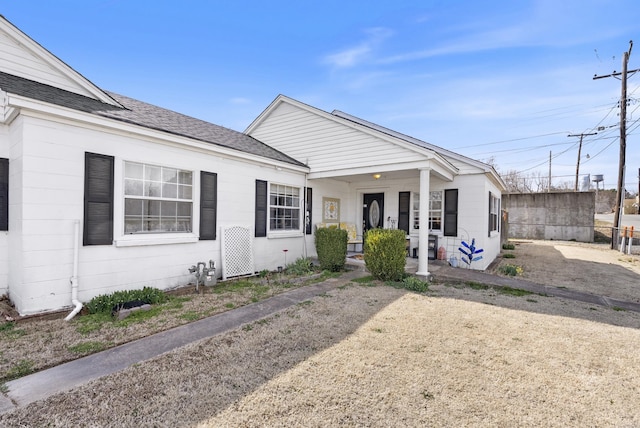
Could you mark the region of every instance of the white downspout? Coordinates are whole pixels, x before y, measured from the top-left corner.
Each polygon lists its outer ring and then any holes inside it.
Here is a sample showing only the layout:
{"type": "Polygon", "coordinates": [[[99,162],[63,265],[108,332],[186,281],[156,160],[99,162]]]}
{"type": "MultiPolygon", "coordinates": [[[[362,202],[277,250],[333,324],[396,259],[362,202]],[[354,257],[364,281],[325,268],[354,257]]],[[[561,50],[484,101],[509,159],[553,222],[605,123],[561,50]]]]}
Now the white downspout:
{"type": "Polygon", "coordinates": [[[81,310],[83,305],[78,299],[78,279],[77,277],[78,267],[79,239],[79,228],[80,220],[74,220],[74,244],[73,267],[73,273],[70,279],[71,284],[72,304],[76,306],[71,313],[65,318],[65,321],[70,321],[81,310]]]}

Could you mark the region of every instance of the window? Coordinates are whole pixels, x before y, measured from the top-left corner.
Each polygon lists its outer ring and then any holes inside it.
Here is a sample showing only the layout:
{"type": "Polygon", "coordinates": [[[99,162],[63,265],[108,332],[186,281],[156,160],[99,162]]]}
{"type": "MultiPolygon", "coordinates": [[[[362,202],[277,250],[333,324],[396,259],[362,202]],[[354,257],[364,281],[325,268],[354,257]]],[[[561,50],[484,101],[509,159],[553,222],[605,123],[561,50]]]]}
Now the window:
{"type": "Polygon", "coordinates": [[[413,229],[419,229],[420,221],[420,194],[418,193],[413,193],[413,229]]]}
{"type": "MultiPolygon", "coordinates": [[[[442,191],[431,191],[429,194],[429,207],[428,226],[430,231],[442,231],[443,204],[443,195],[442,191]]],[[[420,225],[420,193],[413,193],[414,200],[413,203],[413,213],[414,217],[413,224],[413,229],[419,229],[420,225]]]]}
{"type": "Polygon", "coordinates": [[[433,191],[428,195],[430,195],[429,204],[429,230],[440,231],[442,227],[442,210],[443,206],[442,201],[442,191],[433,191]]]}
{"type": "Polygon", "coordinates": [[[132,162],[125,162],[124,180],[125,208],[125,234],[172,232],[192,232],[192,172],[178,169],[132,162]]]}
{"type": "Polygon", "coordinates": [[[300,230],[300,188],[277,184],[271,184],[269,198],[269,229],[272,231],[277,231],[300,230]]]}
{"type": "Polygon", "coordinates": [[[489,237],[492,233],[490,232],[499,231],[499,227],[500,223],[499,219],[500,205],[500,199],[490,192],[489,193],[489,237]]]}

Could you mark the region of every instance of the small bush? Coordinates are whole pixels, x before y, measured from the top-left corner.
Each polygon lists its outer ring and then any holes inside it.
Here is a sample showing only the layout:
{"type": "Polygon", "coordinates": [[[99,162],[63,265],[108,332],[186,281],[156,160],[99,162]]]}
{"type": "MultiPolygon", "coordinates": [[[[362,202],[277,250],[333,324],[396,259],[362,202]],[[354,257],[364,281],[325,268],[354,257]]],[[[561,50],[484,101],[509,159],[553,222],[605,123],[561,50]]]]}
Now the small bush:
{"type": "Polygon", "coordinates": [[[498,268],[501,273],[510,276],[515,276],[520,275],[524,272],[523,271],[522,267],[514,265],[508,264],[504,265],[502,265],[498,268]]]}
{"type": "Polygon", "coordinates": [[[515,249],[515,245],[511,243],[507,243],[502,245],[502,249],[507,250],[513,250],[515,249]]]}
{"type": "Polygon", "coordinates": [[[403,280],[404,288],[408,290],[422,293],[428,291],[429,283],[421,280],[419,278],[412,276],[408,276],[403,280]]]}
{"type": "Polygon", "coordinates": [[[392,229],[373,229],[366,232],[364,243],[364,259],[367,268],[374,278],[386,281],[400,281],[404,276],[404,270],[406,262],[406,250],[405,243],[406,235],[404,230],[392,229]]]}
{"type": "Polygon", "coordinates": [[[111,312],[114,307],[120,306],[128,302],[135,301],[139,301],[148,304],[157,304],[167,302],[167,295],[158,289],[150,287],[145,287],[141,290],[130,290],[118,291],[110,294],[100,295],[95,297],[85,305],[91,314],[103,312],[111,312]]]}
{"type": "Polygon", "coordinates": [[[315,242],[318,259],[321,269],[336,272],[343,270],[346,262],[348,235],[346,230],[335,228],[318,228],[315,233],[315,242]]]}
{"type": "Polygon", "coordinates": [[[298,258],[296,261],[290,264],[286,268],[286,273],[300,276],[307,275],[313,272],[313,266],[311,260],[307,258],[298,258]]]}
{"type": "Polygon", "coordinates": [[[505,253],[503,256],[503,258],[511,259],[516,258],[516,255],[512,253],[505,253]]]}

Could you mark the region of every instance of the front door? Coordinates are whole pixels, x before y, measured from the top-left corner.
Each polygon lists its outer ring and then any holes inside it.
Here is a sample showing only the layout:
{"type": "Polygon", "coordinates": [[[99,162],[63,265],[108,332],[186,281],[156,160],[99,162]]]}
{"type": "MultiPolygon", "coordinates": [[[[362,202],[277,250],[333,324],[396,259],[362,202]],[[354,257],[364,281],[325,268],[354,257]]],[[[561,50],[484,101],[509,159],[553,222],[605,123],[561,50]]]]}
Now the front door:
{"type": "Polygon", "coordinates": [[[384,193],[363,194],[363,233],[370,229],[377,228],[382,228],[384,224],[384,193]]]}

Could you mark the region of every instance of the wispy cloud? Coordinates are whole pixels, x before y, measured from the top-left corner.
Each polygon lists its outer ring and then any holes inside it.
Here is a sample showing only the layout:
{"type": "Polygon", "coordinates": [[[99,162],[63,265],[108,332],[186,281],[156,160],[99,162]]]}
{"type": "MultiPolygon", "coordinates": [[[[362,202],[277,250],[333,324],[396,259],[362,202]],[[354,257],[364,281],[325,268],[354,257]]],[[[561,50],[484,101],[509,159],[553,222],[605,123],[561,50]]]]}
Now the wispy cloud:
{"type": "Polygon", "coordinates": [[[386,39],[393,35],[393,31],[383,27],[376,27],[365,30],[366,39],[358,44],[347,48],[341,51],[327,55],[322,62],[336,68],[350,68],[360,64],[368,59],[376,48],[386,39]]]}
{"type": "Polygon", "coordinates": [[[250,104],[253,102],[250,99],[242,97],[234,97],[229,100],[231,104],[241,105],[250,104]]]}

